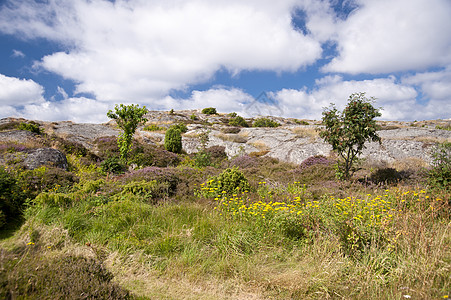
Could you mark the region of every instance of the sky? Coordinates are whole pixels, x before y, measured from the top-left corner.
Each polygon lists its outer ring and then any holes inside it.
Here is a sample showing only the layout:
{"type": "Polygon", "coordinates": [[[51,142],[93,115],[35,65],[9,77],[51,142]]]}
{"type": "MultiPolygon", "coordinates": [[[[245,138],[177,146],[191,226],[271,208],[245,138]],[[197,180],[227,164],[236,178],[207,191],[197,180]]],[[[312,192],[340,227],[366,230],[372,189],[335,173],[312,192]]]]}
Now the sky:
{"type": "Polygon", "coordinates": [[[319,120],[324,109],[332,103],[343,110],[351,93],[364,92],[367,98],[375,97],[374,106],[382,109],[382,120],[414,121],[451,118],[451,0],[125,0],[0,0],[0,117],[20,117],[35,120],[99,123],[108,121],[106,112],[119,103],[144,105],[150,110],[175,110],[214,107],[221,113],[235,112],[246,117],[268,115],[319,120]]]}

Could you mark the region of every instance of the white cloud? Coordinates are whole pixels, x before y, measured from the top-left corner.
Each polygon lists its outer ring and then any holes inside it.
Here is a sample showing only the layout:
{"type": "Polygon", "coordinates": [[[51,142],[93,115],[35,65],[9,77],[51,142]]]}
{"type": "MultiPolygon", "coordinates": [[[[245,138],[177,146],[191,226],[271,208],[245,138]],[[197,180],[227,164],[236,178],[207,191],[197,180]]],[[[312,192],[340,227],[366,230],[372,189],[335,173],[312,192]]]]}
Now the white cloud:
{"type": "Polygon", "coordinates": [[[117,1],[113,3],[108,1],[67,0],[39,3],[17,0],[11,8],[6,7],[0,13],[0,31],[15,34],[19,33],[29,38],[45,37],[68,45],[68,51],[49,54],[42,59],[41,67],[77,82],[77,92],[93,93],[99,101],[118,101],[126,98],[138,101],[165,96],[172,89],[183,89],[190,85],[204,81],[212,77],[216,71],[223,68],[235,74],[243,70],[295,71],[316,61],[321,55],[320,43],[310,36],[306,36],[294,29],[291,23],[291,12],[298,1],[211,1],[194,0],[190,1],[117,1]]]}
{"type": "Polygon", "coordinates": [[[281,107],[285,112],[289,112],[286,116],[313,119],[320,119],[324,107],[328,107],[330,103],[334,103],[340,111],[346,106],[348,98],[352,93],[359,92],[366,92],[366,97],[376,97],[375,107],[382,108],[382,115],[381,119],[388,120],[403,120],[447,118],[450,114],[450,106],[443,101],[438,107],[439,100],[432,100],[423,105],[416,102],[417,92],[413,86],[398,82],[394,76],[383,78],[377,78],[372,80],[354,81],[345,81],[339,76],[328,76],[316,81],[316,87],[310,91],[306,88],[300,90],[290,89],[285,89],[273,94],[274,98],[278,100],[281,107]]]}
{"type": "Polygon", "coordinates": [[[98,123],[105,122],[109,120],[106,115],[107,111],[112,108],[110,105],[94,100],[82,97],[78,98],[71,98],[56,102],[51,102],[47,101],[43,103],[26,105],[20,112],[21,116],[28,119],[36,119],[50,121],[55,121],[70,120],[81,123],[98,123]]]}
{"type": "Polygon", "coordinates": [[[19,106],[31,103],[39,103],[44,101],[43,95],[44,91],[43,87],[30,79],[21,79],[13,77],[9,77],[2,74],[0,74],[0,105],[6,106],[9,105],[19,106]]]}
{"type": "Polygon", "coordinates": [[[337,30],[335,38],[339,55],[322,69],[327,72],[360,73],[386,73],[400,71],[425,69],[429,67],[441,66],[451,63],[451,36],[449,32],[451,25],[451,1],[447,0],[358,0],[359,8],[352,13],[346,20],[337,23],[337,30]]]}
{"type": "Polygon", "coordinates": [[[246,107],[249,104],[255,99],[252,96],[239,89],[233,88],[229,89],[221,87],[213,88],[206,91],[193,91],[190,97],[186,99],[178,99],[168,96],[163,98],[162,100],[156,101],[162,108],[167,109],[173,108],[178,110],[185,109],[200,109],[208,107],[215,107],[218,112],[226,113],[235,112],[243,114],[246,107]]]}
{"type": "Polygon", "coordinates": [[[14,49],[13,50],[12,57],[19,58],[24,58],[25,56],[25,55],[22,51],[14,49]]]}

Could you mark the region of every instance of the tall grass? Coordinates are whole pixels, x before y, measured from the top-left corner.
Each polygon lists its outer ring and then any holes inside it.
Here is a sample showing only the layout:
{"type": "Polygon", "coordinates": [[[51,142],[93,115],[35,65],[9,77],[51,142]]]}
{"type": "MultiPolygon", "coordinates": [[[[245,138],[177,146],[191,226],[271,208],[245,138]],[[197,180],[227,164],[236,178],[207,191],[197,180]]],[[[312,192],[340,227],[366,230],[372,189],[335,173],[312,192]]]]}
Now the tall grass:
{"type": "MultiPolygon", "coordinates": [[[[22,261],[29,263],[30,274],[42,274],[35,269],[63,266],[66,271],[75,268],[66,261],[95,266],[87,273],[103,274],[98,284],[107,292],[116,291],[122,295],[124,287],[135,296],[152,299],[327,299],[331,298],[358,299],[422,299],[447,297],[450,291],[451,246],[449,192],[444,189],[429,190],[426,185],[414,187],[397,184],[386,188],[365,186],[358,184],[331,184],[333,169],[325,162],[299,167],[261,158],[252,158],[253,163],[242,170],[249,179],[249,188],[242,192],[195,193],[196,189],[207,186],[211,175],[219,172],[211,167],[195,170],[196,181],[186,174],[195,171],[184,167],[137,171],[142,177],[129,174],[111,178],[105,177],[94,167],[85,167],[72,157],[71,164],[73,171],[85,177],[70,189],[45,191],[29,202],[25,216],[27,221],[14,238],[2,242],[3,247],[9,246],[11,250],[3,259],[12,275],[3,284],[3,291],[17,279],[19,295],[45,295],[26,292],[26,283],[18,280],[28,269],[25,264],[11,264],[13,257],[28,253],[22,261]],[[70,247],[79,248],[79,256],[71,254],[69,261],[60,253],[70,247]],[[106,265],[115,279],[102,270],[106,265]],[[175,181],[172,188],[167,187],[170,180],[175,181]],[[144,177],[157,174],[161,177],[144,177]],[[85,259],[88,252],[91,260],[85,259]]],[[[57,281],[68,273],[58,272],[52,280],[57,281]]]]}

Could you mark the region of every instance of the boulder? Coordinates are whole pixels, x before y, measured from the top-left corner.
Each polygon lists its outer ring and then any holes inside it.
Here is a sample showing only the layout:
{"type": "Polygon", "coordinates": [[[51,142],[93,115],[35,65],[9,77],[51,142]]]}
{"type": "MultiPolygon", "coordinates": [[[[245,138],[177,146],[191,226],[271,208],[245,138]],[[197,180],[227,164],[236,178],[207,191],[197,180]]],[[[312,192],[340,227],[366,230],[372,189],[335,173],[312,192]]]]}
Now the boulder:
{"type": "Polygon", "coordinates": [[[32,150],[28,153],[24,159],[24,164],[26,168],[31,170],[38,168],[43,165],[49,165],[63,169],[67,169],[68,165],[67,160],[65,154],[58,150],[51,148],[40,148],[38,149],[32,150]]]}

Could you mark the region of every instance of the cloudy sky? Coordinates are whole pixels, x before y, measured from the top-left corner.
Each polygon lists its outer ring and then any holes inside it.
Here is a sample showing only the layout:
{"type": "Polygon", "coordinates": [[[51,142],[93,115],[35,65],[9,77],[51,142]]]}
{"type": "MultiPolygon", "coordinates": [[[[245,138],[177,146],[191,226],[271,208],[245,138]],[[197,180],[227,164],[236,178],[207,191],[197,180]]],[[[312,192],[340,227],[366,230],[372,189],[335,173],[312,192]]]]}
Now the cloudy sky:
{"type": "Polygon", "coordinates": [[[43,120],[72,120],[78,122],[107,122],[106,112],[118,103],[137,103],[153,110],[186,109],[216,107],[219,112],[237,112],[245,117],[256,113],[251,108],[264,107],[269,114],[320,120],[322,109],[332,103],[343,109],[350,94],[365,91],[367,96],[377,98],[375,105],[383,108],[381,120],[418,120],[451,118],[451,0],[142,0],[0,0],[0,118],[14,116],[43,120]]]}

